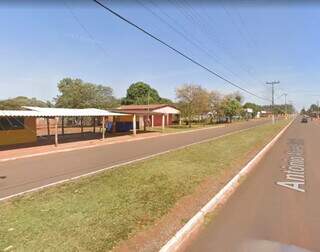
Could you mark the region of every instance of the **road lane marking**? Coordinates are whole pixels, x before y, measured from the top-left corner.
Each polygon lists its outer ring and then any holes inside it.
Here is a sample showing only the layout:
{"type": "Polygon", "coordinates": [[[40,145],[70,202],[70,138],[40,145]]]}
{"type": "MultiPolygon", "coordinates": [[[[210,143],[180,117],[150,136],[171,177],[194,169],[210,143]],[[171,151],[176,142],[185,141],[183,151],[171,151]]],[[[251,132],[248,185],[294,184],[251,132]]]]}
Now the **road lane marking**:
{"type": "MultiPolygon", "coordinates": [[[[188,144],[181,146],[172,148],[165,151],[147,155],[140,158],[136,158],[132,160],[122,162],[100,169],[69,178],[46,184],[45,185],[36,187],[0,198],[0,202],[29,193],[38,191],[65,183],[80,179],[86,177],[98,174],[99,173],[126,165],[142,161],[177,150],[184,149],[191,146],[212,141],[225,137],[232,135],[250,130],[265,125],[265,123],[260,124],[246,128],[233,131],[217,136],[209,138],[188,144]]],[[[289,125],[285,126],[288,127],[289,125]]],[[[1,193],[1,187],[0,190],[1,193]]],[[[176,133],[171,133],[174,134],[176,133]]]]}
{"type": "MultiPolygon", "coordinates": [[[[62,149],[52,150],[47,151],[38,153],[22,155],[20,156],[5,158],[0,159],[0,163],[3,162],[13,161],[21,159],[38,157],[41,156],[60,153],[67,152],[82,150],[86,149],[97,148],[109,145],[116,144],[120,144],[124,143],[144,140],[174,135],[191,133],[199,131],[209,130],[223,128],[228,127],[224,124],[222,125],[212,126],[204,128],[197,129],[193,129],[188,131],[175,132],[169,133],[158,133],[160,134],[150,136],[134,137],[130,139],[120,140],[100,142],[98,142],[103,140],[99,140],[93,143],[93,145],[89,145],[73,147],[66,148],[62,149]]],[[[264,125],[264,123],[260,124],[257,125],[264,125]]]]}
{"type": "Polygon", "coordinates": [[[238,187],[240,185],[240,181],[242,177],[248,175],[256,166],[265,155],[291,125],[294,122],[295,118],[293,118],[290,123],[283,128],[277,135],[256,154],[236,175],[197,213],[179,230],[177,232],[160,250],[160,252],[166,252],[177,251],[182,244],[192,235],[193,231],[203,223],[205,217],[209,212],[213,212],[219,204],[224,204],[231,195],[238,187]]]}
{"type": "Polygon", "coordinates": [[[288,143],[289,147],[287,168],[284,172],[286,176],[285,177],[285,181],[280,181],[276,183],[277,185],[281,186],[300,192],[305,192],[305,171],[304,148],[304,143],[302,139],[290,139],[288,143]]]}

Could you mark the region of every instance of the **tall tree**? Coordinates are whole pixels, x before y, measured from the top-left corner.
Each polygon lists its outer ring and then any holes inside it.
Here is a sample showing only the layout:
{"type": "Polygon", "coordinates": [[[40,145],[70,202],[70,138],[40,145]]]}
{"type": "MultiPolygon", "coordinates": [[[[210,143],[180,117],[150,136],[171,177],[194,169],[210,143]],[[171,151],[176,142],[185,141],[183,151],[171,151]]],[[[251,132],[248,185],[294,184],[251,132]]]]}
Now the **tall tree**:
{"type": "Polygon", "coordinates": [[[60,94],[55,98],[56,103],[56,107],[75,108],[89,108],[89,107],[105,109],[117,106],[117,100],[113,95],[113,91],[111,87],[89,83],[84,82],[80,79],[64,78],[58,83],[58,87],[60,94]]]}
{"type": "Polygon", "coordinates": [[[225,96],[230,99],[234,99],[236,100],[241,104],[243,103],[244,99],[243,95],[238,91],[237,91],[235,92],[234,92],[230,94],[229,94],[225,96]]]}
{"type": "Polygon", "coordinates": [[[253,111],[253,115],[251,116],[255,117],[260,110],[261,112],[261,106],[258,105],[254,103],[252,103],[248,102],[244,104],[243,107],[244,108],[251,108],[253,111]]]}
{"type": "Polygon", "coordinates": [[[230,122],[231,122],[233,117],[237,115],[240,115],[242,110],[242,107],[238,99],[229,97],[230,96],[226,96],[223,100],[221,104],[221,107],[224,113],[224,115],[228,117],[230,122]]]}
{"type": "Polygon", "coordinates": [[[156,89],[152,88],[149,84],[142,82],[138,82],[131,84],[127,90],[127,92],[126,97],[122,99],[121,103],[125,105],[134,104],[143,104],[168,103],[172,103],[172,101],[168,99],[164,98],[161,98],[156,89]]]}
{"type": "Polygon", "coordinates": [[[209,111],[211,114],[211,122],[215,116],[216,117],[222,116],[223,113],[221,109],[222,95],[219,93],[215,91],[211,91],[210,93],[209,91],[209,104],[208,102],[209,107],[209,111]]]}
{"type": "Polygon", "coordinates": [[[309,115],[310,114],[314,112],[318,113],[319,112],[319,108],[317,104],[311,104],[309,109],[308,110],[309,115]]]}
{"type": "Polygon", "coordinates": [[[176,96],[178,103],[178,107],[180,108],[182,116],[186,119],[189,126],[190,127],[191,127],[191,123],[195,116],[200,115],[201,115],[208,112],[209,110],[209,94],[207,90],[203,89],[200,85],[186,84],[176,89],[176,96]]]}

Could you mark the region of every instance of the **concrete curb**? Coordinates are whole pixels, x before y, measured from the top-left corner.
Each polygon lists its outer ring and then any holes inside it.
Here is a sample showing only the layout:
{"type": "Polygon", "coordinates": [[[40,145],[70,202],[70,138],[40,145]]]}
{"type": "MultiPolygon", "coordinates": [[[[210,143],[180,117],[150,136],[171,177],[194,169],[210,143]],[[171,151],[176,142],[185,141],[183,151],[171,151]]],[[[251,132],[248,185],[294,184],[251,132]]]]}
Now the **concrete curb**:
{"type": "Polygon", "coordinates": [[[255,166],[262,158],[272,147],[282,135],[291,125],[293,123],[294,119],[284,128],[260,151],[241,169],[239,173],[232,178],[203,208],[198,212],[177,232],[160,250],[160,252],[166,252],[177,251],[181,245],[185,242],[196,228],[203,223],[206,214],[213,211],[219,204],[225,202],[236,189],[239,185],[240,179],[244,176],[250,173],[255,166]]]}
{"type": "MultiPolygon", "coordinates": [[[[0,202],[16,197],[26,194],[38,191],[54,186],[68,182],[69,182],[82,178],[90,176],[109,170],[114,169],[118,167],[145,160],[151,158],[174,151],[186,148],[194,145],[208,142],[222,138],[228,136],[246,131],[252,129],[262,126],[263,124],[261,125],[257,125],[247,128],[227,133],[226,134],[207,139],[196,142],[175,148],[170,149],[165,151],[153,154],[140,158],[117,164],[94,171],[77,176],[51,183],[48,184],[43,186],[37,187],[18,193],[14,194],[1,198],[0,197],[0,202]]],[[[179,132],[179,134],[181,133],[183,132],[179,132]]]]}
{"type": "Polygon", "coordinates": [[[226,127],[226,125],[217,125],[219,126],[205,127],[207,128],[194,129],[186,131],[169,133],[163,133],[159,132],[159,135],[153,136],[149,136],[138,138],[127,139],[122,141],[120,140],[112,142],[107,142],[98,143],[94,145],[84,146],[78,147],[74,147],[42,152],[40,153],[23,155],[16,157],[6,158],[0,159],[0,163],[5,162],[12,161],[20,159],[29,158],[47,155],[66,152],[81,150],[85,149],[96,148],[108,145],[124,143],[129,142],[138,141],[160,137],[168,136],[169,135],[184,134],[191,133],[197,131],[207,130],[226,127]]]}

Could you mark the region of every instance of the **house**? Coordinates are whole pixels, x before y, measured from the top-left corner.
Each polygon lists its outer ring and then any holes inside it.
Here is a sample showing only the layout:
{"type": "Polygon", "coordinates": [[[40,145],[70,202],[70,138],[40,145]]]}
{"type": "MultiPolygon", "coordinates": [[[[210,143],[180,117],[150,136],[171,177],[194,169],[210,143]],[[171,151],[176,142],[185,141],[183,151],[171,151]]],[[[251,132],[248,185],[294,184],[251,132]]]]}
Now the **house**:
{"type": "Polygon", "coordinates": [[[180,112],[175,106],[166,104],[150,104],[148,105],[123,105],[117,109],[117,111],[131,114],[134,112],[144,113],[145,115],[144,117],[140,117],[140,119],[139,124],[142,129],[144,125],[144,124],[150,122],[150,126],[152,127],[157,126],[161,126],[164,124],[165,126],[169,126],[173,124],[175,122],[180,122],[180,112]]]}

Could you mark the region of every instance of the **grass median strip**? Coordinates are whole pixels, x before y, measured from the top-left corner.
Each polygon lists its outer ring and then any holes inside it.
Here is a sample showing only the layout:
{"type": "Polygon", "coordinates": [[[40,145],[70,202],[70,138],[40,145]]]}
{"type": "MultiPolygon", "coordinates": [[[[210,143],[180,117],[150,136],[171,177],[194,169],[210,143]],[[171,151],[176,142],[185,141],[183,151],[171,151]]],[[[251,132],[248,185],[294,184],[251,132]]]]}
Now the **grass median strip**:
{"type": "Polygon", "coordinates": [[[161,126],[158,127],[148,128],[148,131],[156,132],[171,133],[182,132],[187,131],[191,131],[197,129],[212,128],[222,126],[222,124],[194,124],[190,127],[187,125],[174,125],[167,127],[166,126],[163,130],[161,126]]]}
{"type": "Polygon", "coordinates": [[[14,251],[20,250],[29,251],[104,251],[112,249],[119,241],[127,239],[139,231],[151,225],[159,218],[168,212],[179,199],[193,192],[200,183],[210,176],[216,177],[221,175],[225,169],[230,169],[239,161],[265,144],[289,122],[281,121],[274,125],[270,124],[261,126],[239,133],[165,154],[143,161],[128,165],[90,177],[58,186],[10,200],[0,204],[0,251],[9,248],[14,251]]]}

